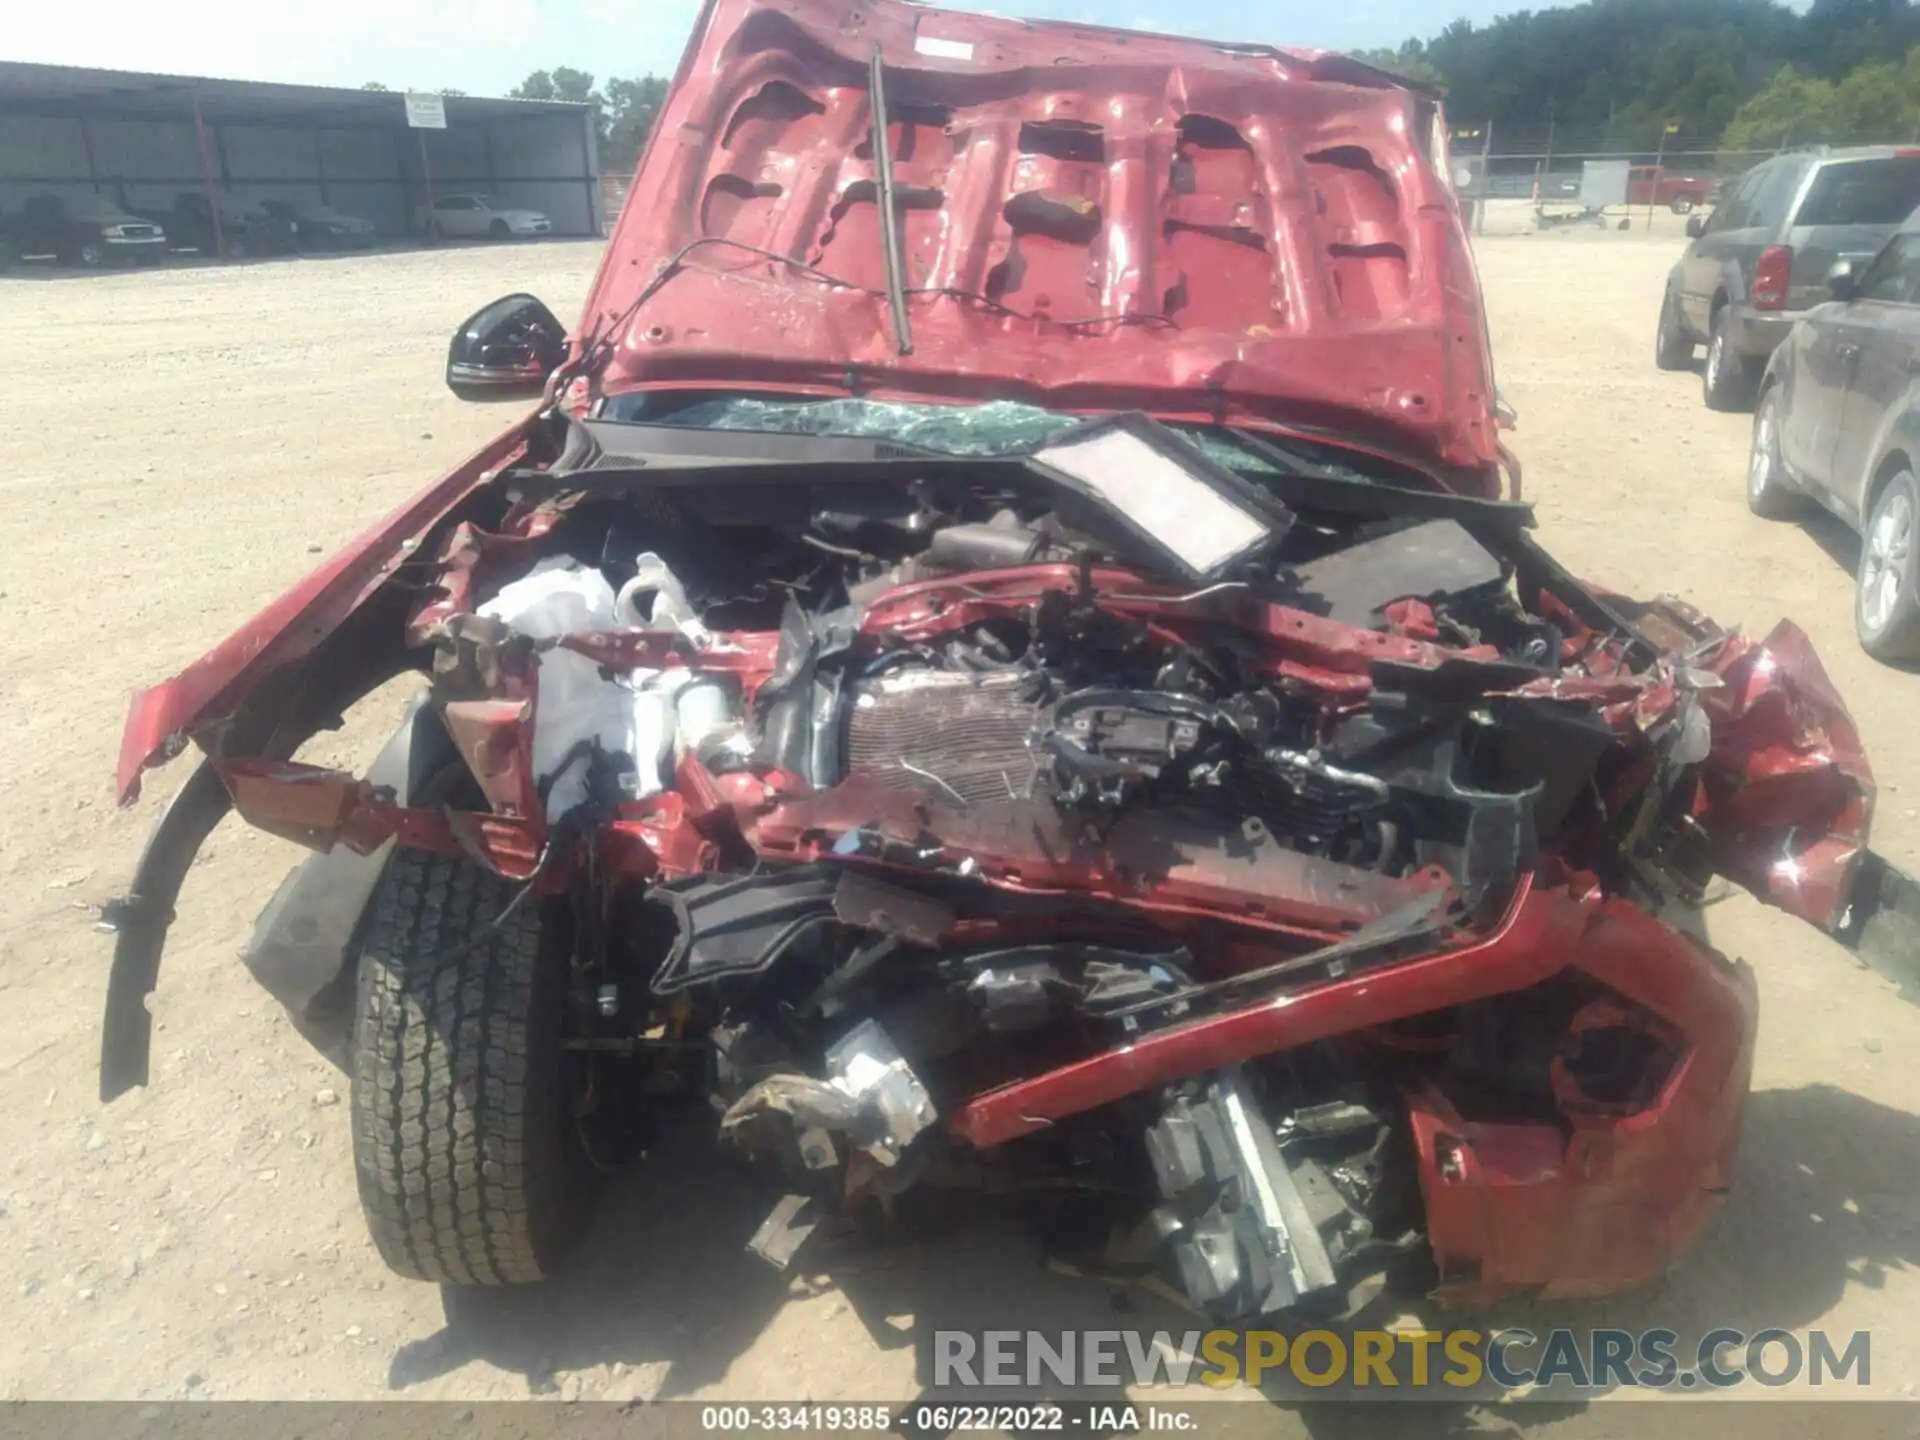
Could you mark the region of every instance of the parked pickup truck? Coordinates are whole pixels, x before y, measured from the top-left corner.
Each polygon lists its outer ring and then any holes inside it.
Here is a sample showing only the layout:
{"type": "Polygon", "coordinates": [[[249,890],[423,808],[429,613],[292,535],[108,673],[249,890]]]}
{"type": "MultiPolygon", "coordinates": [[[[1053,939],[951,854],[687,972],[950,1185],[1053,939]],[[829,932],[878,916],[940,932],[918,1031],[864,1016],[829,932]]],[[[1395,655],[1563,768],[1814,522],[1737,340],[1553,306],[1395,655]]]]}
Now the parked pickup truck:
{"type": "Polygon", "coordinates": [[[1680,174],[1660,165],[1635,166],[1629,172],[1627,203],[1631,205],[1664,205],[1677,214],[1686,214],[1709,201],[1716,184],[1713,178],[1680,174]]]}
{"type": "Polygon", "coordinates": [[[161,225],[127,212],[102,194],[60,195],[44,194],[28,197],[19,213],[8,220],[8,251],[19,256],[52,256],[63,264],[95,270],[111,264],[158,264],[167,254],[167,238],[161,225]]]}

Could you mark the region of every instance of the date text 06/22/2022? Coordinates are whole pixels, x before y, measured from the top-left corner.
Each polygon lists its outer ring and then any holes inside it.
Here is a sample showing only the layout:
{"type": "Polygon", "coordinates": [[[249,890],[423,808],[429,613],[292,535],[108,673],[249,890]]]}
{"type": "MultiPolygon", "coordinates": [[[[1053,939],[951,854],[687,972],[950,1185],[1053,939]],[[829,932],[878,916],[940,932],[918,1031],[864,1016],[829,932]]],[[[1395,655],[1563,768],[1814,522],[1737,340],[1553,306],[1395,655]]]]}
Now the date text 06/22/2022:
{"type": "Polygon", "coordinates": [[[1191,1407],[1117,1402],[1039,1402],[1019,1404],[922,1401],[896,1407],[851,1403],[743,1403],[700,1406],[700,1430],[709,1433],[783,1432],[814,1433],[839,1431],[941,1436],[977,1431],[1007,1434],[1084,1432],[1098,1436],[1137,1431],[1192,1433],[1202,1430],[1201,1419],[1191,1407]]]}

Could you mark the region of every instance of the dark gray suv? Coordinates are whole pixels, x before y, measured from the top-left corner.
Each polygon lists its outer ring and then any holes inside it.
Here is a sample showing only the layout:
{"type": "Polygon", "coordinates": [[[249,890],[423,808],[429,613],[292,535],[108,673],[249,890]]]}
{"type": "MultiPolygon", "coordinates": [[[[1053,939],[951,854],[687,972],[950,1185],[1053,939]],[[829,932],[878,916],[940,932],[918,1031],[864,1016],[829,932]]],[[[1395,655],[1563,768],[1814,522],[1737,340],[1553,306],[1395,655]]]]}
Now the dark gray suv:
{"type": "Polygon", "coordinates": [[[1711,215],[1689,220],[1690,245],[1669,276],[1659,318],[1656,356],[1660,369],[1680,370],[1692,365],[1695,344],[1707,344],[1702,387],[1708,407],[1728,411],[1748,406],[1766,360],[1806,311],[1826,301],[1826,271],[1840,259],[1866,262],[1920,205],[1920,148],[1880,146],[1783,154],[1760,164],[1731,184],[1711,215]]]}
{"type": "Polygon", "coordinates": [[[1754,421],[1748,484],[1748,501],[1755,514],[1788,517],[1815,499],[1862,535],[1854,615],[1861,646],[1880,660],[1903,661],[1920,658],[1920,397],[1920,229],[1904,229],[1867,265],[1836,264],[1826,282],[1832,302],[1816,306],[1775,352],[1764,373],[1754,421]]]}

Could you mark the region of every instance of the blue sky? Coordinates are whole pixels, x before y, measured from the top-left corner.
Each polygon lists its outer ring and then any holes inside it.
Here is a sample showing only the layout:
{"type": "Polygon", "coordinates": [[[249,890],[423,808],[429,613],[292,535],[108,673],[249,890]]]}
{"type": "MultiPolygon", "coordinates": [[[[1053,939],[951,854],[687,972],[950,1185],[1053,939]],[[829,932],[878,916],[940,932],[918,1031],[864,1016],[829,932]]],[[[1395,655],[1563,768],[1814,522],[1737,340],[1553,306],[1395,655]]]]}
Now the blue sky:
{"type": "MultiPolygon", "coordinates": [[[[397,89],[454,87],[476,94],[501,94],[531,70],[567,64],[603,77],[669,71],[680,51],[699,0],[89,0],[82,21],[60,4],[16,0],[0,33],[0,59],[322,84],[356,85],[374,79],[397,89]]],[[[1227,39],[1337,49],[1392,45],[1410,36],[1430,36],[1458,17],[1485,23],[1501,12],[1530,7],[1525,0],[1355,0],[1299,6],[1249,0],[988,0],[963,6],[1019,16],[1096,21],[1227,39]]]]}

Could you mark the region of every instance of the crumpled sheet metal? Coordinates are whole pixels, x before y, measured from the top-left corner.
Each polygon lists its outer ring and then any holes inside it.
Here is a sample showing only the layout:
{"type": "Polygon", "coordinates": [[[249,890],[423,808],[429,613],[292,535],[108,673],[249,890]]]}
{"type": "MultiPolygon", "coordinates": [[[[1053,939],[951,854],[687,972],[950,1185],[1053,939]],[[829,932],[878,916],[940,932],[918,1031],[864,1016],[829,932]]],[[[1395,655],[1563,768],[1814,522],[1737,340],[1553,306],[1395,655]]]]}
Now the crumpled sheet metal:
{"type": "Polygon", "coordinates": [[[408,643],[417,646],[427,644],[449,620],[476,612],[481,591],[501,579],[525,576],[531,558],[564,516],[564,508],[552,506],[510,516],[499,531],[488,531],[466,521],[455,527],[434,558],[434,584],[417,603],[408,621],[408,643]]]}
{"type": "MultiPolygon", "coordinates": [[[[1761,641],[1731,634],[1711,645],[1695,663],[1718,681],[1698,687],[1696,701],[1712,726],[1697,818],[1715,839],[1716,869],[1779,908],[1831,931],[1843,918],[1854,868],[1866,844],[1875,787],[1855,723],[1800,627],[1784,619],[1761,641]]],[[[1516,696],[1584,701],[1593,704],[1617,733],[1651,733],[1673,716],[1682,699],[1682,679],[1671,657],[1644,674],[1572,672],[1528,683],[1511,692],[1516,696]]]]}
{"type": "Polygon", "coordinates": [[[1707,767],[1705,820],[1717,842],[1719,869],[1769,903],[1831,931],[1838,926],[1845,912],[1854,869],[1866,844],[1876,786],[1855,724],[1803,631],[1790,621],[1781,621],[1762,642],[1730,638],[1710,665],[1724,683],[1699,695],[1713,725],[1713,744],[1707,767]]]}

